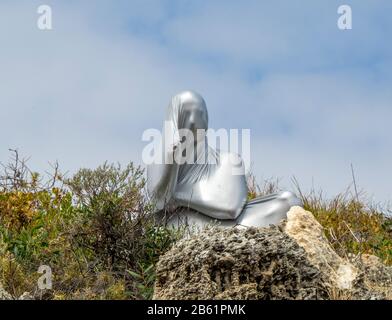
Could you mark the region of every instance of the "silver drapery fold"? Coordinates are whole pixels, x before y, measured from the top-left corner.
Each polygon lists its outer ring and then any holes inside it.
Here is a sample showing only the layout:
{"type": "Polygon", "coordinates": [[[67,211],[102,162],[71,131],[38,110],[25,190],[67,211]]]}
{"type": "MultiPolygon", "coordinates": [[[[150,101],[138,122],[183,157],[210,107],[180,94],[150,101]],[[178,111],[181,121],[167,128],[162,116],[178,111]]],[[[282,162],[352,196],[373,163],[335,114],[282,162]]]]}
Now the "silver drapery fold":
{"type": "Polygon", "coordinates": [[[208,128],[208,115],[206,106],[202,97],[193,91],[187,91],[173,97],[167,111],[164,128],[162,155],[163,164],[154,163],[147,167],[147,182],[149,193],[153,198],[157,210],[167,209],[171,211],[179,207],[186,208],[169,222],[174,226],[181,217],[195,224],[202,226],[213,221],[218,221],[221,225],[230,226],[236,225],[261,227],[276,223],[285,218],[288,211],[292,206],[302,206],[302,201],[296,197],[294,193],[288,191],[284,191],[265,196],[261,196],[246,203],[247,197],[247,186],[243,162],[238,154],[214,149],[208,145],[207,135],[196,136],[195,132],[199,129],[204,133],[208,128]],[[180,161],[172,161],[176,156],[183,155],[183,146],[189,146],[190,142],[197,152],[184,163],[180,161]],[[194,141],[189,139],[183,133],[183,129],[189,130],[198,138],[194,141]]]}
{"type": "Polygon", "coordinates": [[[237,217],[246,201],[247,189],[244,176],[232,177],[230,172],[229,153],[213,149],[208,144],[207,136],[204,134],[195,144],[195,156],[192,163],[177,164],[175,160],[171,163],[177,152],[181,152],[181,140],[183,136],[179,131],[186,129],[190,130],[196,138],[196,129],[208,130],[208,112],[203,98],[195,92],[187,91],[173,97],[168,107],[163,131],[162,152],[162,157],[167,164],[152,164],[147,167],[147,182],[149,194],[153,196],[157,210],[165,208],[173,209],[180,205],[194,209],[213,218],[224,219],[233,219],[237,217]],[[221,198],[212,199],[213,195],[217,193],[221,194],[221,198]],[[224,160],[223,167],[220,159],[224,160]],[[222,174],[225,169],[226,174],[222,174]]]}

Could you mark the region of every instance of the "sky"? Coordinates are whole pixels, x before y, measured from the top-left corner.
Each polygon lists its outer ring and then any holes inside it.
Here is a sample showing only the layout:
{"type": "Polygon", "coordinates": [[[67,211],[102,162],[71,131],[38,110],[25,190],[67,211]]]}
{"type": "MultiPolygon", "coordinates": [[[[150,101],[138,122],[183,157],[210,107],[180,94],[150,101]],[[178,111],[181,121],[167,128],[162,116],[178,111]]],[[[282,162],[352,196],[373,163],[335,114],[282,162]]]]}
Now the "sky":
{"type": "Polygon", "coordinates": [[[132,161],[142,165],[141,154],[146,143],[141,140],[143,131],[150,128],[161,129],[165,111],[172,95],[187,89],[194,89],[206,99],[210,128],[251,129],[251,169],[259,182],[272,177],[280,179],[282,188],[293,190],[292,177],[296,177],[304,191],[314,188],[332,196],[345,190],[352,182],[351,163],[354,169],[357,187],[365,191],[369,199],[377,203],[387,203],[392,200],[391,180],[392,138],[391,130],[392,108],[392,2],[388,0],[262,1],[131,0],[126,1],[84,0],[53,1],[1,0],[0,5],[0,162],[6,163],[10,155],[8,148],[17,148],[22,155],[30,157],[29,166],[41,172],[50,168],[48,162],[58,161],[63,171],[73,172],[82,167],[94,168],[105,161],[125,163],[132,161]],[[44,3],[52,8],[53,31],[39,31],[37,7],[44,3]],[[352,29],[343,31],[337,27],[338,7],[344,3],[352,7],[352,29]]]}

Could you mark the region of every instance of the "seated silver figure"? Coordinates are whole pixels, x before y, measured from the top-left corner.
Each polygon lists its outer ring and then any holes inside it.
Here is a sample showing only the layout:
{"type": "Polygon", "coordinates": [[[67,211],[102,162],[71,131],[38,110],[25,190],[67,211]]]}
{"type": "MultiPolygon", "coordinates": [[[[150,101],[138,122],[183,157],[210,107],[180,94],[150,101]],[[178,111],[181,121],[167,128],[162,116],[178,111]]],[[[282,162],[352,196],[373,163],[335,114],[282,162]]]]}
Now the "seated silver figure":
{"type": "Polygon", "coordinates": [[[157,216],[165,220],[170,225],[176,226],[183,221],[191,225],[203,226],[210,223],[217,223],[223,226],[236,226],[236,225],[261,227],[276,223],[285,218],[291,206],[302,206],[301,201],[291,192],[287,191],[260,197],[247,202],[247,186],[243,162],[237,154],[213,149],[208,144],[207,135],[197,134],[208,130],[208,114],[204,99],[198,94],[192,91],[185,91],[173,97],[168,107],[165,124],[166,132],[163,137],[162,164],[153,163],[147,166],[147,186],[156,206],[157,216]],[[182,139],[179,132],[183,129],[187,129],[195,138],[193,142],[194,149],[193,160],[180,163],[175,156],[184,152],[182,145],[187,143],[188,139],[182,139]]]}

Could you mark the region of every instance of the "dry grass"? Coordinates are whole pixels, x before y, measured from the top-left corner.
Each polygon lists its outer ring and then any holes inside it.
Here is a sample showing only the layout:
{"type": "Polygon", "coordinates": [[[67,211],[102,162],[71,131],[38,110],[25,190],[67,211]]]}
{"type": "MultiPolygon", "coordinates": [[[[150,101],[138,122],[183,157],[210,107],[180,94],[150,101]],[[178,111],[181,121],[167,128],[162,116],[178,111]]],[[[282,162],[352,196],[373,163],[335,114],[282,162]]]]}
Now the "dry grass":
{"type": "Polygon", "coordinates": [[[178,235],[173,231],[156,227],[151,214],[151,207],[146,201],[144,193],[144,174],[142,170],[131,163],[126,167],[104,164],[94,170],[82,169],[69,179],[65,179],[56,171],[55,180],[49,184],[29,169],[16,152],[10,164],[5,165],[0,177],[0,283],[15,299],[27,290],[38,299],[146,299],[151,298],[155,276],[154,266],[160,255],[166,251],[178,235]],[[44,292],[37,289],[38,269],[41,264],[51,266],[53,277],[53,288],[44,292]]]}
{"type": "Polygon", "coordinates": [[[311,211],[319,222],[324,227],[326,236],[331,244],[338,254],[347,259],[350,259],[352,255],[359,257],[362,254],[371,254],[377,256],[387,265],[392,265],[392,217],[387,215],[387,210],[383,210],[376,206],[366,201],[365,196],[353,193],[348,190],[330,199],[325,199],[321,192],[317,193],[312,191],[308,194],[303,194],[297,184],[298,192],[303,201],[305,209],[311,211]]]}
{"type": "MultiPolygon", "coordinates": [[[[303,201],[305,209],[312,212],[316,218],[324,228],[326,236],[334,249],[341,256],[347,259],[352,259],[352,257],[360,257],[361,254],[371,254],[377,256],[387,265],[392,265],[392,215],[388,215],[391,211],[386,208],[382,208],[367,201],[364,193],[358,192],[354,181],[353,185],[348,189],[332,198],[325,197],[322,191],[318,192],[312,190],[307,193],[303,192],[297,180],[293,178],[293,182],[296,193],[303,201]]],[[[251,174],[248,178],[249,198],[251,199],[257,196],[273,193],[281,190],[278,179],[269,179],[265,180],[259,185],[256,181],[255,177],[251,174]]]]}

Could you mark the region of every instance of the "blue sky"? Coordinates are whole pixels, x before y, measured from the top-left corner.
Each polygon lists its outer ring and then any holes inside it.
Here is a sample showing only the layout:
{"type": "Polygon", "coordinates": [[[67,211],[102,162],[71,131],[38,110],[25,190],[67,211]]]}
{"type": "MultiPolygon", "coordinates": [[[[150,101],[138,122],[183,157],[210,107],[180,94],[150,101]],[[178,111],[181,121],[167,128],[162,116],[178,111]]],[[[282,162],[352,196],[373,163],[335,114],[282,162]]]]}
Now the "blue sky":
{"type": "Polygon", "coordinates": [[[42,170],[48,169],[48,162],[58,160],[62,168],[71,172],[80,167],[94,167],[106,160],[125,162],[132,160],[140,164],[143,145],[141,136],[144,129],[161,127],[165,110],[171,96],[184,89],[195,89],[206,98],[211,128],[251,128],[252,169],[259,180],[275,177],[281,178],[283,187],[292,188],[290,177],[295,176],[306,191],[313,186],[329,195],[345,190],[351,182],[350,163],[354,165],[357,182],[375,202],[386,202],[392,200],[391,181],[392,139],[390,125],[392,117],[392,2],[387,0],[329,1],[173,1],[99,1],[14,1],[2,0],[0,4],[0,104],[2,113],[0,131],[0,161],[6,162],[9,148],[18,148],[21,153],[31,157],[30,166],[42,170]],[[37,6],[48,3],[53,9],[53,31],[45,32],[37,29],[37,6]],[[353,30],[342,31],[337,28],[337,8],[343,4],[351,5],[353,13],[353,30]]]}

